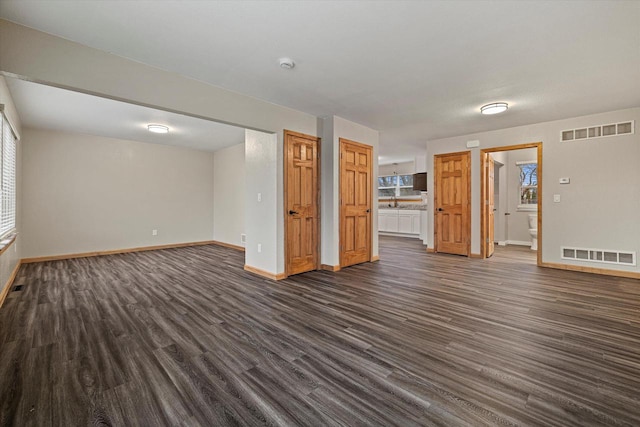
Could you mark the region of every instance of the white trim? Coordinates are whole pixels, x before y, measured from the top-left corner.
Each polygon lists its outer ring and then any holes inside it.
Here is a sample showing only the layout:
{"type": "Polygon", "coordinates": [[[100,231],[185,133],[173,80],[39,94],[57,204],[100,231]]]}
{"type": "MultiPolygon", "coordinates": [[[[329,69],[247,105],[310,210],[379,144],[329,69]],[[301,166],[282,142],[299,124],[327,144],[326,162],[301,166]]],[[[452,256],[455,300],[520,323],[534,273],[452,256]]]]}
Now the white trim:
{"type": "Polygon", "coordinates": [[[16,127],[15,126],[9,118],[7,114],[7,109],[5,104],[0,104],[0,113],[4,115],[4,117],[9,125],[10,128],[16,140],[16,142],[20,140],[20,135],[17,131],[16,127]]]}
{"type": "Polygon", "coordinates": [[[528,161],[519,161],[515,162],[516,166],[518,166],[528,164],[536,164],[539,162],[536,160],[530,160],[528,161]]]}
{"type": "Polygon", "coordinates": [[[516,211],[519,212],[537,212],[538,208],[537,202],[536,204],[524,204],[518,205],[516,211]]]}
{"type": "Polygon", "coordinates": [[[533,244],[532,243],[531,241],[523,241],[511,240],[507,240],[506,243],[508,245],[530,246],[529,247],[533,244]]]}

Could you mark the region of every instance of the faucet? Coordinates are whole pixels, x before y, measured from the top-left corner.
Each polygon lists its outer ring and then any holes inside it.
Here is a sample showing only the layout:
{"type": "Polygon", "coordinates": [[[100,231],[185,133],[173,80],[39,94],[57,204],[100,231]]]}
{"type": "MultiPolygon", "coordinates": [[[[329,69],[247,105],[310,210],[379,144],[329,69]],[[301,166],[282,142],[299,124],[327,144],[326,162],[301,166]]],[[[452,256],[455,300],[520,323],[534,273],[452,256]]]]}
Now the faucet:
{"type": "MultiPolygon", "coordinates": [[[[393,207],[397,208],[398,206],[398,201],[396,196],[394,194],[392,197],[393,202],[393,206],[393,207]]],[[[392,205],[391,203],[389,203],[389,207],[391,207],[392,205]]]]}

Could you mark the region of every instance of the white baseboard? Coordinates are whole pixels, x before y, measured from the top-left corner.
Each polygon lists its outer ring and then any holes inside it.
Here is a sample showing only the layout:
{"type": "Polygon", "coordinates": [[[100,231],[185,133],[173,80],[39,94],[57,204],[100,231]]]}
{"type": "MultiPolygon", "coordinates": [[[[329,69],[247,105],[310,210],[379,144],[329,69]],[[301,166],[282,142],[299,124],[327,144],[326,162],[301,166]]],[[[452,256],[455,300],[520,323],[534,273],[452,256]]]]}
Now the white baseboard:
{"type": "Polygon", "coordinates": [[[498,246],[505,246],[507,245],[507,241],[497,241],[498,246]]]}
{"type": "Polygon", "coordinates": [[[418,234],[401,233],[389,232],[385,232],[379,231],[378,233],[379,235],[388,236],[404,237],[420,239],[420,235],[418,234]]]}
{"type": "Polygon", "coordinates": [[[506,243],[508,245],[513,245],[528,246],[530,247],[532,243],[531,241],[523,241],[511,240],[507,240],[506,243]]]}

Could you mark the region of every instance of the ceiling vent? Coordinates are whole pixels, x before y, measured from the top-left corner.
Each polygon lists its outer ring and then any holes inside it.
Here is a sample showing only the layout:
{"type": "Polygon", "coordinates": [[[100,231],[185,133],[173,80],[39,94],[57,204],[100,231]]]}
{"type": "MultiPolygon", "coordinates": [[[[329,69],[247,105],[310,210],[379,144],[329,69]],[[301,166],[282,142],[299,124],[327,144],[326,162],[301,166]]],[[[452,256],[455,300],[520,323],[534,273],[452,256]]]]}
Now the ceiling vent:
{"type": "Polygon", "coordinates": [[[636,264],[636,252],[608,250],[592,249],[577,248],[561,247],[561,258],[564,259],[592,262],[614,264],[620,265],[635,266],[636,264]]]}
{"type": "Polygon", "coordinates": [[[569,141],[582,140],[612,136],[634,134],[634,121],[628,121],[619,123],[600,125],[589,127],[561,131],[561,141],[565,142],[569,141]]]}

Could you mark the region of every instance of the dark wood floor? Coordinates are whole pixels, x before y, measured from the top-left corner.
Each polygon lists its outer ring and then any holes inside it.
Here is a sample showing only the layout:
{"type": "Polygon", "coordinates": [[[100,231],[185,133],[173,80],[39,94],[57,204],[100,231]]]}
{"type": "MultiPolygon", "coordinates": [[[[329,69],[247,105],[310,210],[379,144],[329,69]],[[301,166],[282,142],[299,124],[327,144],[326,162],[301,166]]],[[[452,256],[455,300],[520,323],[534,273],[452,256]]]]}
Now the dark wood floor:
{"type": "Polygon", "coordinates": [[[640,281],[537,268],[501,248],[487,261],[426,253],[416,239],[381,237],[381,262],[356,266],[337,273],[313,272],[275,283],[242,271],[243,254],[228,248],[207,246],[23,265],[16,281],[24,290],[12,293],[0,311],[0,425],[136,425],[157,426],[168,425],[547,425],[570,426],[605,425],[640,425],[640,281]]]}

